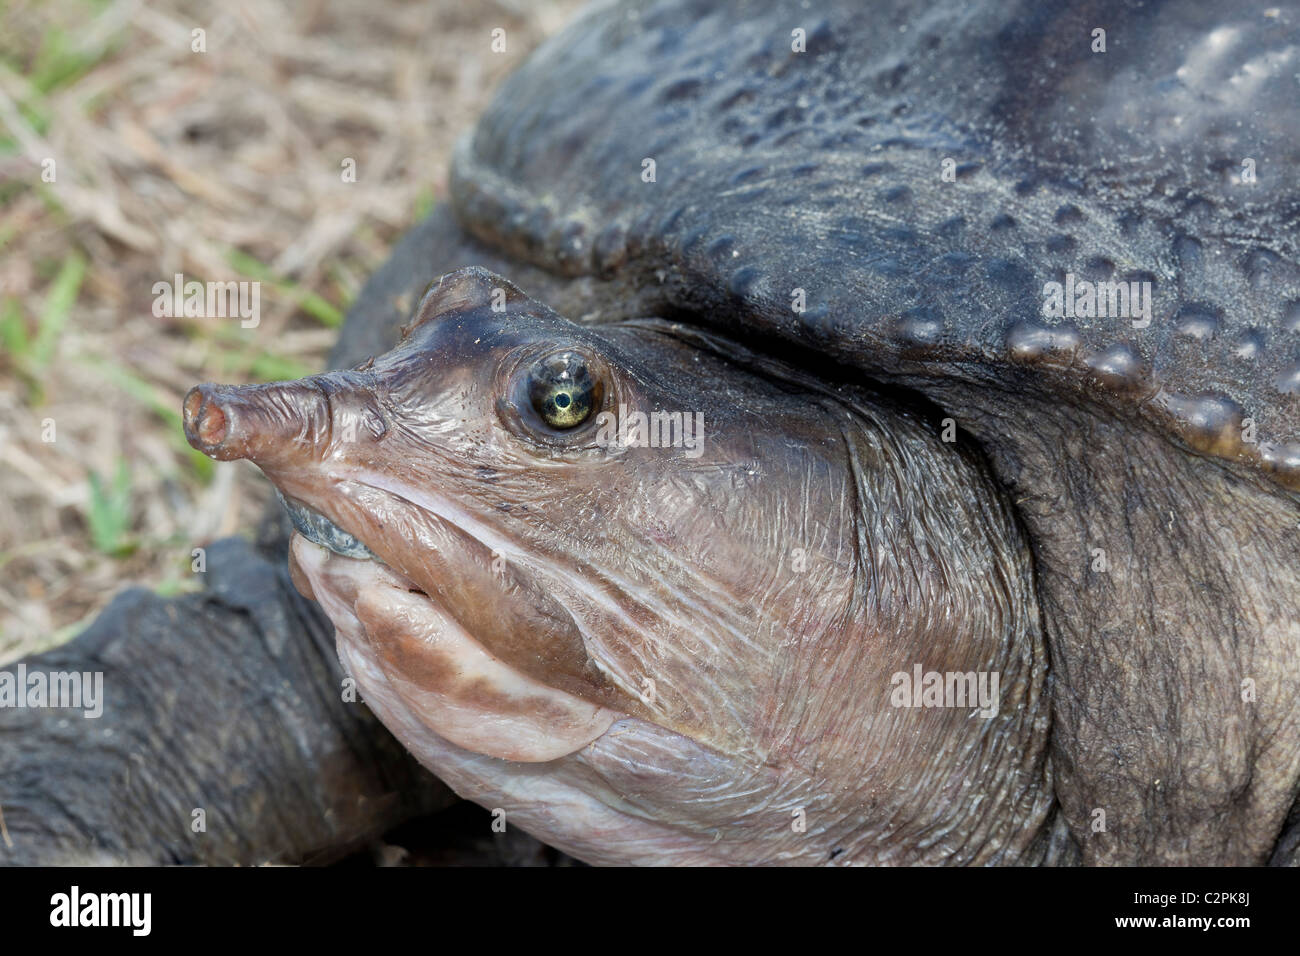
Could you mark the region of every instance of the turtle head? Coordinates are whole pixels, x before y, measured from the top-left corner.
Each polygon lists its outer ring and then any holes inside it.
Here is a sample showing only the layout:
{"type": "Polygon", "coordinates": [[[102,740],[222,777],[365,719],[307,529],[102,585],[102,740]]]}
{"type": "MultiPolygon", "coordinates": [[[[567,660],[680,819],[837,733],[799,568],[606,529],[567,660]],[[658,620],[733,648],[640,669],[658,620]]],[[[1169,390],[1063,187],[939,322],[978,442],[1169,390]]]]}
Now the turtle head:
{"type": "Polygon", "coordinates": [[[412,751],[462,794],[488,806],[518,807],[526,829],[587,859],[663,858],[705,857],[722,838],[737,858],[928,858],[923,835],[940,820],[965,822],[972,860],[983,845],[1016,846],[1001,830],[1032,832],[1042,812],[1041,650],[1026,548],[979,467],[940,439],[920,416],[748,366],[723,346],[708,347],[667,321],[574,324],[487,271],[466,268],[430,286],[396,349],[357,368],[269,386],[198,386],[184,400],[189,441],[215,458],[250,458],[276,484],[295,524],[290,563],[298,589],[320,601],[336,626],[341,656],[374,710],[412,751]],[[899,703],[897,674],[992,674],[997,700],[946,709],[899,703]]]}
{"type": "MultiPolygon", "coordinates": [[[[184,401],[188,440],[215,459],[251,459],[274,482],[295,525],[290,564],[299,590],[320,600],[338,625],[363,638],[435,732],[468,749],[516,761],[548,761],[588,744],[622,714],[636,715],[715,746],[738,747],[749,738],[778,628],[755,615],[756,595],[781,569],[763,543],[765,514],[780,506],[788,476],[773,470],[816,462],[820,428],[797,455],[780,452],[814,417],[797,405],[759,397],[726,404],[708,394],[725,376],[719,363],[678,342],[634,328],[590,329],[566,320],[491,272],[467,268],[429,286],[396,349],[358,368],[261,386],[197,386],[184,401]]],[[[847,552],[839,541],[825,557],[847,569],[847,552]]]]}

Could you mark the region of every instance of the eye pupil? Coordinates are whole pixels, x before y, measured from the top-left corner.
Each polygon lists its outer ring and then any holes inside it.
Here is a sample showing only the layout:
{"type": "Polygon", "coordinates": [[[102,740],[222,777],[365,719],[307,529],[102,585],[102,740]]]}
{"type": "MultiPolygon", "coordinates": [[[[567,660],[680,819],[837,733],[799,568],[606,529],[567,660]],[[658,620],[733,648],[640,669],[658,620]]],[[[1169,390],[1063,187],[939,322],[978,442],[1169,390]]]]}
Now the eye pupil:
{"type": "Polygon", "coordinates": [[[603,384],[593,376],[587,362],[582,355],[571,351],[564,351],[552,354],[538,361],[529,371],[527,385],[529,399],[535,412],[548,427],[559,430],[572,429],[584,423],[599,409],[603,392],[603,384]]]}

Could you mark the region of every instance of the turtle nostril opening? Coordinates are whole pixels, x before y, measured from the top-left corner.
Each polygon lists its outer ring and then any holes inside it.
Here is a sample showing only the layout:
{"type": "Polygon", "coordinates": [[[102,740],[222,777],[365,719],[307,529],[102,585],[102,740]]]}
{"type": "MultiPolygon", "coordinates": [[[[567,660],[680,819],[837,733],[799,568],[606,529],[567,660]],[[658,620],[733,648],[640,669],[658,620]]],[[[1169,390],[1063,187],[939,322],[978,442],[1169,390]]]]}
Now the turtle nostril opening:
{"type": "Polygon", "coordinates": [[[225,438],[226,430],[226,416],[220,408],[210,402],[206,407],[199,422],[198,433],[201,440],[207,445],[217,445],[225,438]]]}
{"type": "Polygon", "coordinates": [[[207,400],[200,389],[194,389],[185,398],[183,411],[186,430],[205,446],[210,447],[218,445],[225,439],[227,430],[227,416],[216,402],[207,400]]]}

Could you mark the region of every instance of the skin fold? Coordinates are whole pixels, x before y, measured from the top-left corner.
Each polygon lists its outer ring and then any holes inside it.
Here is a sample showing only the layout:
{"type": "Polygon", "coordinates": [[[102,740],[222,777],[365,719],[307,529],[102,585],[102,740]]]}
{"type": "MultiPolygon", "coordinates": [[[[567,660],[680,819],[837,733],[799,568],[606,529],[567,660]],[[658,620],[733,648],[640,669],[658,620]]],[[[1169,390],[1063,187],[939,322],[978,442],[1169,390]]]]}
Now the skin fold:
{"type": "Polygon", "coordinates": [[[290,559],[299,589],[320,601],[335,625],[341,659],[372,709],[416,756],[461,795],[504,813],[539,838],[591,862],[1000,862],[1039,853],[1052,823],[1044,647],[1027,544],[975,457],[907,409],[862,392],[818,390],[793,372],[761,374],[674,338],[672,324],[648,320],[592,329],[572,324],[491,273],[471,268],[446,276],[426,294],[400,346],[358,369],[260,387],[200,386],[186,399],[186,425],[192,444],[217,458],[248,458],[260,466],[290,502],[308,506],[365,544],[376,559],[345,557],[295,534],[290,559]],[[706,425],[700,449],[600,444],[593,427],[550,430],[521,397],[520,376],[557,348],[580,351],[603,384],[603,408],[702,412],[706,425]],[[970,707],[896,707],[892,677],[922,671],[998,673],[1000,693],[991,717],[970,707]]]}
{"type": "Polygon", "coordinates": [[[1260,2],[929,3],[833,0],[807,7],[785,0],[629,0],[598,4],[512,76],[455,156],[450,193],[460,227],[513,263],[529,264],[555,277],[544,299],[585,324],[656,314],[799,365],[825,382],[870,382],[919,396],[970,434],[1024,526],[1030,543],[1051,663],[1052,762],[1061,815],[1085,864],[1256,864],[1294,859],[1300,780],[1300,540],[1300,113],[1294,106],[1300,23],[1289,7],[1260,2]],[[1150,321],[1109,313],[1044,316],[1044,287],[1076,280],[1150,283],[1150,321]]]}
{"type": "Polygon", "coordinates": [[[184,403],[189,441],[216,458],[253,460],[279,488],[302,531],[254,561],[229,548],[204,594],[123,606],[60,657],[91,670],[109,647],[147,690],[111,698],[103,720],[152,767],[169,759],[159,701],[186,689],[194,763],[145,780],[98,733],[46,714],[4,715],[0,736],[32,744],[0,749],[0,798],[23,861],[102,851],[133,860],[298,858],[369,837],[420,811],[423,786],[363,708],[337,702],[338,670],[319,609],[330,616],[342,669],[399,743],[457,792],[588,862],[1296,865],[1300,855],[1300,119],[1294,103],[1300,20],[1272,0],[1054,4],[827,0],[629,0],[597,3],[521,66],[456,152],[447,202],[402,241],[353,306],[327,373],[297,382],[194,389],[184,403]],[[532,369],[566,350],[602,383],[601,410],[701,414],[704,440],[696,447],[611,447],[585,425],[548,434],[532,402],[532,369]],[[1115,315],[1044,316],[1044,286],[1069,277],[1151,283],[1150,324],[1115,315]],[[996,716],[967,707],[895,707],[899,674],[997,674],[996,716]],[[188,809],[206,801],[240,808],[208,839],[188,836],[188,809]],[[107,803],[74,783],[99,764],[115,770],[107,803]]]}

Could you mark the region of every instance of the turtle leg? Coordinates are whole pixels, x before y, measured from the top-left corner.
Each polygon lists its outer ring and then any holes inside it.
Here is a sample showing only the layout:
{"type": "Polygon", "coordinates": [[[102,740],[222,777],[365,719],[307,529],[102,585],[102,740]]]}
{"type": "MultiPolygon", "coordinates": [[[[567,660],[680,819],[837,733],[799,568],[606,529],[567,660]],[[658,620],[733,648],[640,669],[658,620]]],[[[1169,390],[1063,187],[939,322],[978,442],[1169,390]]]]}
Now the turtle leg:
{"type": "Polygon", "coordinates": [[[1300,867],[1300,798],[1296,799],[1291,808],[1269,859],[1269,865],[1276,866],[1300,867]]]}
{"type": "Polygon", "coordinates": [[[331,628],[317,606],[298,596],[283,564],[240,539],[225,539],[207,549],[206,591],[168,600],[136,588],[121,594],[83,635],[66,645],[5,667],[13,675],[80,673],[84,689],[94,687],[102,674],[101,699],[82,698],[83,708],[0,708],[0,862],[12,864],[109,863],[231,863],[294,862],[330,859],[410,818],[453,802],[451,793],[413,761],[359,700],[347,701],[331,628]]]}

